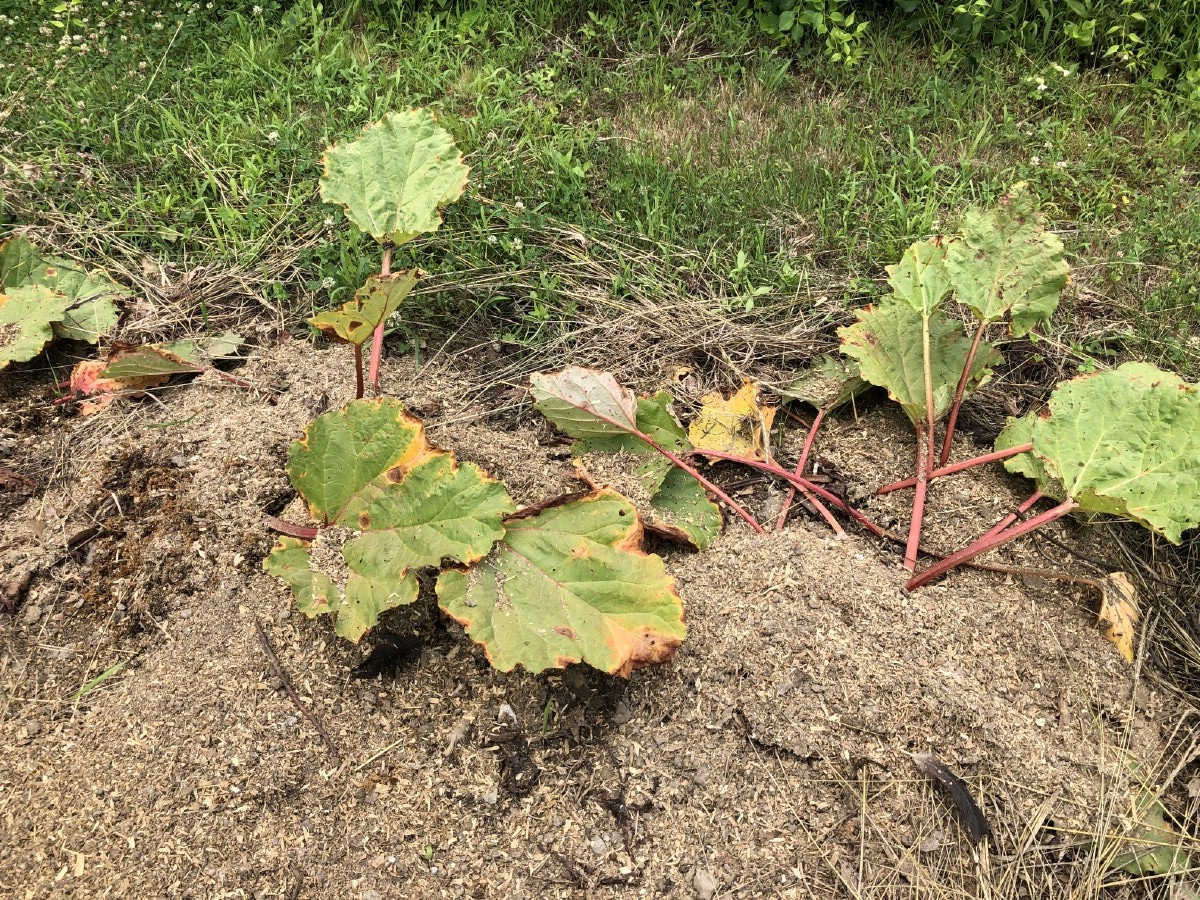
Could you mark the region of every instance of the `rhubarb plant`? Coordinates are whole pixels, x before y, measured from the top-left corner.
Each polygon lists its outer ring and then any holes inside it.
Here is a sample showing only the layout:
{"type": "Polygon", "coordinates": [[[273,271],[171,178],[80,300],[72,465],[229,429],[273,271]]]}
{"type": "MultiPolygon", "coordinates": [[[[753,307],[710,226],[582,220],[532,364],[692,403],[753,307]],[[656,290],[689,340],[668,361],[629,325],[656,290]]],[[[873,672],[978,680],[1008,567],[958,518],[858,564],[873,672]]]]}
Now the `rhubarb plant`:
{"type": "Polygon", "coordinates": [[[1200,388],[1146,363],[1127,363],[1116,369],[1077,377],[1056,387],[1044,412],[1012,420],[996,440],[997,451],[1021,450],[1006,461],[1006,467],[1033,480],[1037,490],[1021,508],[1022,513],[1045,496],[1057,501],[1054,507],[1020,522],[1014,514],[961,551],[950,556],[908,581],[912,590],[975,557],[1073,512],[1110,514],[1125,517],[1178,545],[1183,532],[1200,524],[1200,388]]]}
{"type": "Polygon", "coordinates": [[[928,485],[946,467],[961,402],[989,378],[993,368],[1003,360],[998,351],[984,340],[985,330],[1008,317],[1010,334],[1023,335],[1050,317],[1069,278],[1060,240],[1046,231],[1023,184],[1018,184],[991,211],[969,210],[960,236],[939,236],[911,245],[897,265],[888,268],[891,293],[877,306],[858,311],[858,322],[840,330],[842,352],[856,362],[864,380],[886,389],[912,422],[917,434],[916,477],[881,490],[913,486],[915,491],[904,566],[914,572],[928,485]],[[978,321],[970,339],[958,319],[947,314],[944,303],[951,296],[978,321]],[[948,416],[939,456],[937,449],[937,427],[948,416]]]}
{"type": "Polygon", "coordinates": [[[362,349],[368,333],[372,338],[369,379],[377,391],[385,321],[413,288],[418,273],[406,271],[391,273],[392,250],[440,227],[442,208],[458,199],[465,189],[469,171],[451,135],[438,125],[432,111],[416,109],[390,113],[378,122],[367,126],[354,141],[333,145],[326,151],[319,191],[324,202],[341,206],[350,222],[372,236],[383,248],[380,276],[372,276],[352,300],[338,310],[322,314],[309,321],[316,327],[352,344],[355,348],[356,398],[363,398],[362,349]]]}
{"type": "Polygon", "coordinates": [[[441,609],[464,624],[497,668],[507,672],[519,664],[532,672],[582,662],[618,676],[669,659],[685,635],[683,607],[661,560],[641,551],[642,525],[636,510],[621,495],[605,490],[559,498],[518,513],[503,484],[427,441],[422,423],[391,398],[356,400],[315,420],[290,450],[288,473],[315,523],[311,526],[273,522],[284,535],[264,562],[264,569],[289,584],[299,609],[308,616],[332,615],[338,635],[357,642],[387,610],[415,602],[420,594],[419,572],[438,572],[437,593],[441,609]]]}

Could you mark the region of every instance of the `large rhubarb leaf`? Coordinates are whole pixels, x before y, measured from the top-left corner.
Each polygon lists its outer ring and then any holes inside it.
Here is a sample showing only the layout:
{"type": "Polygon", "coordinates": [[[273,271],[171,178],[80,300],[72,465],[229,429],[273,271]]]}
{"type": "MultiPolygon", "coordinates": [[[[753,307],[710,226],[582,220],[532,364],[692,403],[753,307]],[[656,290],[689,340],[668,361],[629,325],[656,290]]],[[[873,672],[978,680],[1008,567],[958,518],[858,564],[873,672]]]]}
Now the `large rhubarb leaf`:
{"type": "Polygon", "coordinates": [[[482,558],[504,531],[502,518],[515,508],[504,487],[470,463],[457,464],[453,454],[437,449],[426,440],[421,422],[405,412],[398,401],[382,398],[370,401],[355,401],[312,422],[302,439],[292,444],[288,468],[291,480],[323,527],[315,542],[280,541],[263,566],[292,585],[302,610],[311,615],[329,611],[336,616],[336,633],[355,641],[375,623],[381,611],[416,600],[417,584],[413,570],[451,560],[466,564],[482,558]],[[332,591],[323,579],[300,572],[304,565],[333,582],[332,591]],[[307,564],[299,558],[300,551],[308,555],[307,564]]]}
{"type": "Polygon", "coordinates": [[[313,325],[325,333],[357,346],[365,344],[371,337],[374,330],[396,311],[418,281],[419,275],[415,270],[403,270],[387,275],[372,275],[355,294],[353,299],[336,310],[326,310],[307,320],[313,325]]]}
{"type": "Polygon", "coordinates": [[[555,373],[536,373],[531,376],[531,390],[537,408],[557,427],[570,436],[588,443],[587,449],[617,449],[624,444],[608,445],[597,442],[614,439],[621,442],[637,433],[638,403],[634,393],[618,383],[615,377],[609,373],[577,367],[571,367],[555,373]]]}
{"type": "Polygon", "coordinates": [[[349,219],[378,241],[401,245],[421,234],[438,230],[441,222],[440,207],[457,200],[464,190],[469,172],[451,135],[438,125],[433,114],[425,109],[390,113],[375,124],[367,126],[353,142],[334,145],[326,151],[320,189],[323,201],[343,206],[349,219]]]}
{"type": "MultiPolygon", "coordinates": [[[[1200,525],[1200,390],[1176,376],[1144,363],[1127,363],[1114,370],[1082,376],[1059,385],[1050,398],[1047,414],[1033,420],[1029,428],[1034,454],[1044,465],[1045,478],[1057,486],[1058,494],[1075,500],[1082,511],[1126,515],[1178,544],[1183,530],[1200,525]]],[[[1038,474],[1021,455],[1007,462],[1010,470],[1038,474]]],[[[1020,432],[1001,436],[1011,447],[1020,432]]]]}
{"type": "Polygon", "coordinates": [[[779,392],[787,399],[802,401],[818,409],[833,410],[849,402],[869,387],[861,376],[858,366],[854,361],[832,355],[824,355],[796,380],[779,392]]]}
{"type": "Polygon", "coordinates": [[[946,268],[953,283],[957,300],[968,306],[982,322],[997,322],[1007,313],[1011,314],[1011,328],[1014,335],[1021,336],[1041,322],[1048,320],[1058,305],[1060,293],[1068,284],[1069,268],[1064,259],[1062,242],[1055,235],[1045,231],[1042,218],[1035,210],[1033,199],[1023,184],[1018,184],[1002,199],[996,208],[986,211],[975,209],[965,213],[960,238],[949,245],[946,257],[946,268]]]}
{"type": "Polygon", "coordinates": [[[899,263],[888,267],[889,281],[895,297],[926,316],[932,315],[952,288],[946,266],[946,245],[944,239],[939,236],[926,241],[913,243],[904,253],[899,263]]]}
{"type": "Polygon", "coordinates": [[[483,645],[493,667],[507,672],[519,665],[534,673],[580,662],[625,678],[635,669],[668,661],[686,634],[682,604],[660,559],[641,550],[642,527],[636,511],[625,498],[611,491],[601,490],[551,506],[530,517],[510,521],[504,538],[486,559],[465,571],[447,570],[439,578],[437,589],[441,609],[464,625],[471,638],[483,645]]]}
{"type": "MultiPolygon", "coordinates": [[[[870,306],[857,311],[858,322],[839,330],[843,352],[855,360],[865,381],[886,389],[914,424],[925,421],[927,415],[923,342],[923,330],[927,321],[929,331],[931,384],[935,419],[941,418],[949,409],[970,348],[960,325],[937,309],[927,318],[907,303],[889,299],[877,307],[870,306]]],[[[976,351],[965,396],[982,384],[1001,360],[1000,355],[984,341],[976,351]]]]}
{"type": "Polygon", "coordinates": [[[17,237],[0,244],[0,291],[25,285],[39,285],[64,296],[70,301],[60,320],[53,323],[54,333],[59,337],[94,343],[117,325],[120,313],[115,301],[129,295],[128,289],[120,287],[100,271],[89,272],[69,260],[43,255],[25,237],[17,237]]]}
{"type": "MultiPolygon", "coordinates": [[[[1003,464],[1012,473],[1021,475],[1036,483],[1038,491],[1048,496],[1062,500],[1062,486],[1048,474],[1043,461],[1031,452],[1026,452],[1006,459],[1003,464]]],[[[1039,417],[1035,412],[1019,418],[1009,418],[1005,427],[997,437],[994,447],[995,451],[1004,451],[1033,442],[1033,425],[1039,417]]]]}

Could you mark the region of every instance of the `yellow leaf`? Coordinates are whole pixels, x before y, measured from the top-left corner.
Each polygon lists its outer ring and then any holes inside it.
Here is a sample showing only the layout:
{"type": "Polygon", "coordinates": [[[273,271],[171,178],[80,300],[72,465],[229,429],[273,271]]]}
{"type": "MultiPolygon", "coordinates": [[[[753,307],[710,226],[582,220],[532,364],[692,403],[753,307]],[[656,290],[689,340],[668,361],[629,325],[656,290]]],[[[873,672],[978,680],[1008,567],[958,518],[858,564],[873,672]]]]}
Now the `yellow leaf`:
{"type": "Polygon", "coordinates": [[[764,407],[759,404],[757,384],[748,381],[727,401],[718,391],[703,396],[701,410],[689,427],[688,436],[694,447],[701,451],[708,449],[759,459],[766,459],[765,448],[776,411],[775,407],[764,407]]]}
{"type": "Polygon", "coordinates": [[[1110,623],[1105,635],[1117,648],[1124,658],[1132,663],[1134,659],[1134,649],[1133,642],[1136,623],[1140,620],[1140,614],[1136,589],[1126,574],[1122,572],[1116,572],[1107,576],[1101,584],[1102,596],[1099,617],[1100,621],[1110,623]]]}

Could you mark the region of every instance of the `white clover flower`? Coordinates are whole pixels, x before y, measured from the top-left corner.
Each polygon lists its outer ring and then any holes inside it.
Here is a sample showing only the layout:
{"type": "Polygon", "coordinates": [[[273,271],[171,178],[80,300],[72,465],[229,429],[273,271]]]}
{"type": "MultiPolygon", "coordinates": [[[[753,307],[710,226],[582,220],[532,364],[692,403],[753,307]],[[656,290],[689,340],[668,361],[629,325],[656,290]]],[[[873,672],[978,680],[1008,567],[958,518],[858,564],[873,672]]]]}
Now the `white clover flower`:
{"type": "Polygon", "coordinates": [[[277,130],[272,130],[266,136],[269,143],[273,144],[277,142],[279,138],[279,134],[277,130]]]}
{"type": "Polygon", "coordinates": [[[1064,170],[1067,168],[1068,164],[1065,160],[1060,160],[1054,163],[1055,169],[1064,170]]]}
{"type": "Polygon", "coordinates": [[[525,210],[525,205],[522,201],[518,200],[514,203],[514,207],[518,210],[525,210]]]}
{"type": "Polygon", "coordinates": [[[1041,163],[1040,157],[1036,156],[1032,156],[1029,161],[1032,166],[1039,166],[1041,163]]]}
{"type": "Polygon", "coordinates": [[[487,243],[493,245],[497,243],[498,239],[496,235],[489,235],[487,238],[487,243]]]}
{"type": "Polygon", "coordinates": [[[1040,82],[1037,86],[1037,91],[1042,92],[1048,90],[1048,85],[1044,82],[1040,82]]]}
{"type": "Polygon", "coordinates": [[[334,227],[334,220],[332,216],[327,216],[323,221],[323,225],[328,228],[334,227]]]}
{"type": "Polygon", "coordinates": [[[322,279],[321,284],[322,289],[329,291],[334,287],[336,283],[334,278],[330,276],[327,276],[322,279]]]}
{"type": "Polygon", "coordinates": [[[256,5],[252,8],[253,15],[258,16],[262,15],[264,9],[260,6],[256,5]]]}
{"type": "Polygon", "coordinates": [[[512,248],[517,251],[521,250],[523,247],[523,241],[519,238],[515,238],[512,242],[512,248]]]}

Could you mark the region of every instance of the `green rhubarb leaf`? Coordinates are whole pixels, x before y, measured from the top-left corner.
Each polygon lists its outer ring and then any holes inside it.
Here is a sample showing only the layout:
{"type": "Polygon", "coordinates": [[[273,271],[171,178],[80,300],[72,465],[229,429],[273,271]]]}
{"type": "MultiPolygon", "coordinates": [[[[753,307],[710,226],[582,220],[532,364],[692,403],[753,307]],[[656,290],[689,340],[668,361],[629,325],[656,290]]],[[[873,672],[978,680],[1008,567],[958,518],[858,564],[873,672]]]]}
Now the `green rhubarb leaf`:
{"type": "Polygon", "coordinates": [[[1176,376],[1145,363],[1127,363],[1116,369],[1079,377],[1060,385],[1049,398],[1048,415],[1034,420],[1031,431],[1034,454],[1043,462],[1047,475],[1060,486],[1060,494],[1078,501],[1081,511],[1126,515],[1178,544],[1183,531],[1200,523],[1200,390],[1176,376]]]}
{"type": "Polygon", "coordinates": [[[0,245],[0,289],[5,290],[23,285],[41,285],[67,297],[69,304],[61,319],[53,323],[53,330],[58,337],[94,343],[116,326],[121,313],[115,301],[128,296],[130,291],[115,283],[100,271],[88,271],[68,260],[41,254],[25,237],[16,237],[0,245]]]}
{"type": "Polygon", "coordinates": [[[1158,876],[1187,873],[1192,867],[1190,856],[1183,846],[1187,839],[1168,823],[1166,809],[1160,797],[1146,790],[1141,790],[1135,804],[1135,817],[1130,831],[1119,841],[1111,842],[1122,848],[1112,859],[1111,867],[1137,877],[1158,876]]]}
{"type": "Polygon", "coordinates": [[[0,370],[13,362],[23,362],[35,358],[54,337],[53,323],[61,320],[70,304],[70,298],[43,285],[23,284],[18,286],[4,289],[0,294],[0,370]]]}
{"type": "MultiPolygon", "coordinates": [[[[863,378],[872,384],[885,388],[915,425],[926,420],[926,399],[923,334],[926,321],[921,312],[904,302],[885,300],[882,304],[858,310],[856,324],[839,329],[843,352],[857,362],[863,378]]],[[[963,335],[961,325],[937,309],[928,318],[931,358],[931,382],[935,420],[944,416],[952,404],[956,388],[967,359],[970,343],[963,335]]],[[[992,368],[1001,361],[1000,355],[986,342],[981,342],[975,356],[964,396],[968,395],[990,376],[992,368]]]]}
{"type": "MultiPolygon", "coordinates": [[[[1038,491],[1050,497],[1062,498],[1062,486],[1049,475],[1043,461],[1030,451],[1003,460],[1007,470],[1015,474],[1021,475],[1035,482],[1038,491]]],[[[1031,443],[1034,424],[1039,416],[1035,412],[1019,418],[1009,417],[1005,427],[996,438],[994,449],[999,452],[1031,443]]]]}
{"type": "Polygon", "coordinates": [[[904,253],[899,263],[887,267],[889,283],[893,290],[893,296],[902,301],[915,310],[927,316],[932,315],[952,288],[946,265],[946,246],[943,238],[939,236],[926,241],[913,243],[904,253]]]}
{"type": "Polygon", "coordinates": [[[982,322],[995,322],[1010,314],[1012,334],[1020,337],[1051,317],[1069,280],[1069,268],[1064,259],[1062,242],[1055,235],[1045,231],[1042,217],[1036,211],[1033,199],[1024,184],[1017,184],[992,211],[972,210],[964,215],[961,237],[949,245],[946,264],[958,301],[969,307],[982,322]]]}
{"type": "Polygon", "coordinates": [[[676,454],[686,453],[693,447],[670,407],[674,397],[663,390],[650,397],[636,398],[633,392],[621,386],[611,374],[573,366],[558,373],[535,373],[530,379],[536,407],[557,427],[576,439],[572,454],[584,461],[594,487],[606,483],[637,498],[636,506],[657,532],[704,550],[720,530],[722,522],[720,510],[697,481],[650,446],[637,432],[676,454]]]}
{"type": "MultiPolygon", "coordinates": [[[[393,399],[351,401],[345,408],[323,415],[310,424],[303,438],[292,444],[287,471],[321,529],[317,539],[306,547],[311,569],[328,577],[336,587],[312,613],[334,613],[337,633],[356,642],[384,610],[415,601],[418,591],[414,569],[441,565],[446,560],[467,564],[482,558],[504,532],[503,517],[516,508],[503,486],[470,463],[459,464],[451,453],[437,449],[426,440],[422,424],[393,399]]],[[[294,587],[299,577],[280,574],[294,587]]]]}
{"type": "Polygon", "coordinates": [[[849,402],[870,386],[861,376],[858,365],[854,360],[829,354],[822,357],[799,378],[780,392],[785,398],[802,402],[819,409],[833,410],[849,402]]]}
{"type": "Polygon", "coordinates": [[[334,145],[326,151],[320,188],[323,201],[343,206],[349,220],[379,241],[401,245],[421,234],[436,231],[441,224],[440,208],[458,199],[465,188],[469,171],[451,135],[438,125],[435,116],[425,109],[389,113],[376,124],[367,126],[354,141],[334,145]]]}
{"type": "Polygon", "coordinates": [[[204,372],[206,366],[200,363],[187,361],[155,345],[144,345],[124,350],[118,350],[113,353],[108,363],[100,373],[101,377],[112,379],[123,379],[161,376],[165,378],[180,374],[204,372]]]}
{"type": "Polygon", "coordinates": [[[669,661],[686,634],[682,604],[660,559],[641,550],[642,527],[636,511],[626,499],[612,491],[602,490],[543,509],[531,517],[509,521],[506,535],[489,556],[466,571],[447,570],[439,577],[437,592],[441,609],[466,627],[468,635],[483,646],[494,668],[507,672],[519,665],[534,673],[582,662],[602,671],[626,678],[634,669],[669,661]]]}
{"type": "Polygon", "coordinates": [[[337,587],[329,576],[312,568],[309,551],[309,542],[290,537],[281,537],[264,562],[265,571],[285,581],[291,588],[299,610],[309,617],[332,612],[331,597],[336,602],[338,595],[337,587]]]}
{"type": "Polygon", "coordinates": [[[357,346],[365,344],[371,337],[374,330],[398,309],[418,281],[419,275],[415,270],[402,270],[388,275],[372,275],[356,293],[353,299],[336,310],[324,311],[309,319],[309,323],[323,332],[357,346]]]}
{"type": "Polygon", "coordinates": [[[662,478],[650,501],[651,508],[648,517],[655,530],[689,544],[698,550],[705,550],[720,534],[723,521],[720,507],[710,499],[706,490],[697,480],[680,468],[671,466],[662,478]]]}

